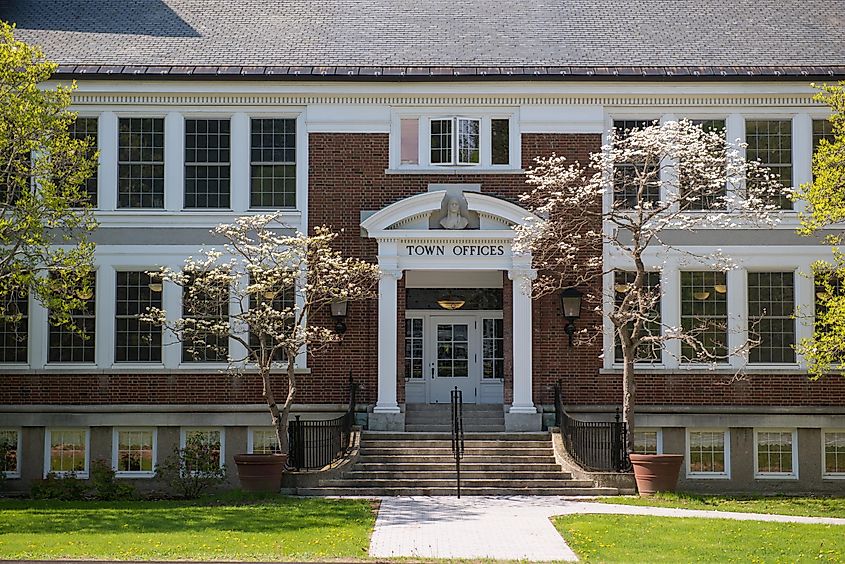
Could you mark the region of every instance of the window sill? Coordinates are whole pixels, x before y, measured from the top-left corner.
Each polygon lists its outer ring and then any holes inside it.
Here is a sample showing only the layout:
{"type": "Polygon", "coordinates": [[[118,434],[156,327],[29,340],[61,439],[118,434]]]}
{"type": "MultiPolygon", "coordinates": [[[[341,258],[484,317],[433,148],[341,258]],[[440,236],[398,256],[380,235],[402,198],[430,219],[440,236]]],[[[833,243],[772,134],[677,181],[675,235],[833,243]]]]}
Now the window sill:
{"type": "MultiPolygon", "coordinates": [[[[806,370],[800,366],[801,365],[747,365],[743,367],[735,367],[724,365],[720,365],[713,367],[706,365],[693,365],[670,367],[663,365],[653,365],[635,366],[635,373],[659,373],[669,375],[675,374],[682,375],[708,374],[721,375],[745,374],[758,375],[783,375],[806,374],[806,370]]],[[[622,366],[614,366],[610,368],[603,368],[598,371],[603,375],[617,375],[622,374],[623,370],[622,366]]]]}
{"type": "MultiPolygon", "coordinates": [[[[216,363],[207,365],[199,363],[197,364],[183,364],[176,368],[168,368],[162,365],[112,365],[111,367],[101,368],[96,365],[49,365],[43,368],[32,368],[28,366],[20,365],[14,367],[8,366],[0,366],[5,373],[12,374],[92,374],[111,375],[130,374],[134,375],[145,374],[191,374],[196,373],[207,374],[211,372],[222,372],[228,370],[228,365],[216,363]]],[[[254,368],[235,369],[235,373],[248,374],[255,374],[259,372],[254,368]]],[[[295,374],[311,374],[311,368],[295,368],[295,374]]],[[[286,371],[282,368],[273,369],[273,374],[282,374],[286,371]]]]}
{"type": "Polygon", "coordinates": [[[730,474],[724,473],[687,473],[686,478],[692,480],[730,480],[731,478],[730,474]]]}
{"type": "Polygon", "coordinates": [[[115,478],[126,479],[150,479],[155,477],[155,472],[115,472],[115,478]]]}
{"type": "Polygon", "coordinates": [[[836,473],[832,474],[823,474],[822,477],[823,480],[845,480],[845,473],[836,473]]]}
{"type": "Polygon", "coordinates": [[[798,478],[797,474],[792,473],[790,474],[756,474],[755,472],[754,478],[764,480],[797,480],[798,478]]]}
{"type": "Polygon", "coordinates": [[[47,474],[51,473],[58,477],[63,478],[68,478],[72,474],[76,479],[85,480],[89,478],[89,472],[75,472],[75,473],[63,471],[50,471],[46,473],[43,476],[45,480],[47,478],[47,474]]]}
{"type": "Polygon", "coordinates": [[[499,174],[504,175],[523,175],[527,172],[521,168],[511,168],[507,167],[497,168],[483,168],[476,166],[451,166],[447,167],[405,167],[385,169],[385,174],[392,175],[400,174],[431,175],[495,175],[499,174]]]}

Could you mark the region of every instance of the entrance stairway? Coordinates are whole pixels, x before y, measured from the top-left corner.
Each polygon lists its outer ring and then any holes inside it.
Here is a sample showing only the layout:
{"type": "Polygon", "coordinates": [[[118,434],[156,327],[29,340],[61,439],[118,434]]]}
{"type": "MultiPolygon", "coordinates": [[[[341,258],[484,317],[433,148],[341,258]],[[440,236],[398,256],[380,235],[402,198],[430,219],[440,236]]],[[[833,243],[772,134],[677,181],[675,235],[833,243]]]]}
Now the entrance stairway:
{"type": "MultiPolygon", "coordinates": [[[[405,416],[405,431],[412,432],[451,433],[451,404],[407,404],[405,416]]],[[[481,432],[486,433],[505,432],[504,412],[502,404],[463,404],[463,410],[464,432],[481,432]]]]}
{"type": "MultiPolygon", "coordinates": [[[[315,487],[297,488],[298,495],[423,496],[455,495],[455,462],[452,456],[450,434],[437,432],[382,432],[366,431],[362,433],[359,457],[339,475],[321,480],[315,487]]],[[[619,493],[616,488],[598,488],[589,480],[575,480],[556,463],[549,433],[470,432],[465,433],[465,454],[461,463],[462,495],[614,495],[619,493]]],[[[504,423],[488,422],[486,414],[475,427],[503,427],[504,423]]],[[[438,427],[439,423],[413,423],[438,427]]]]}

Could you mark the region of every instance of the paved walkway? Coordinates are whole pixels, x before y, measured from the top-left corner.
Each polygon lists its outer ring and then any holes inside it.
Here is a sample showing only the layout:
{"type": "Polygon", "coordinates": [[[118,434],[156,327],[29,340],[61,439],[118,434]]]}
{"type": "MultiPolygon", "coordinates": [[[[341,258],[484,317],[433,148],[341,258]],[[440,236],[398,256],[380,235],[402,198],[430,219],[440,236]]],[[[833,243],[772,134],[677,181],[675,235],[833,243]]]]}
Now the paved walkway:
{"type": "Polygon", "coordinates": [[[509,560],[555,561],[576,561],[577,557],[553,526],[549,518],[556,515],[579,513],[621,514],[708,518],[845,525],[845,519],[790,516],[661,508],[595,503],[575,498],[551,497],[467,497],[459,499],[452,497],[389,497],[382,500],[370,548],[370,557],[485,558],[509,560]]]}

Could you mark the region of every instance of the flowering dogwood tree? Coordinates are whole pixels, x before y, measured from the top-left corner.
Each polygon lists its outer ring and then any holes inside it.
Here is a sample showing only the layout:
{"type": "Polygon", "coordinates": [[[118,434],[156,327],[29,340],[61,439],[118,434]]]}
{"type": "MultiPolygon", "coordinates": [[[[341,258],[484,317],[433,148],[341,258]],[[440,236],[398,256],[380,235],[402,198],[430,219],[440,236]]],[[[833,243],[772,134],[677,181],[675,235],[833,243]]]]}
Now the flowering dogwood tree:
{"type": "MultiPolygon", "coordinates": [[[[741,143],[727,145],[724,130],[705,130],[701,125],[684,120],[609,132],[608,143],[584,165],[555,156],[537,160],[527,179],[530,189],[520,200],[539,217],[517,228],[515,252],[531,252],[535,266],[541,272],[532,290],[537,296],[610,278],[603,295],[589,296],[612,327],[622,358],[623,416],[629,428],[627,450],[633,451],[635,393],[634,364],[656,358],[667,340],[680,340],[687,360],[712,363],[743,350],[728,351],[725,343],[719,343],[711,321],[703,318],[683,328],[664,324],[658,311],[662,292],[656,280],[660,262],[672,255],[724,271],[732,267],[729,257],[717,252],[704,258],[672,243],[672,232],[756,226],[773,227],[791,195],[787,188],[761,164],[743,159],[741,143]],[[623,267],[607,268],[607,261],[623,267]]],[[[755,345],[750,338],[742,349],[755,345]]]]}
{"type": "Polygon", "coordinates": [[[355,302],[377,297],[378,266],[355,258],[345,257],[331,247],[338,235],[324,227],[316,229],[314,235],[292,234],[278,220],[275,214],[239,217],[233,224],[220,224],[211,232],[225,240],[222,250],[206,250],[200,258],[188,257],[181,272],[166,268],[154,275],[183,288],[183,316],[170,320],[163,309],[150,309],[144,320],[167,327],[182,344],[186,353],[197,358],[225,360],[234,373],[256,370],[262,381],[262,390],[276,431],[281,453],[288,454],[288,419],[299,385],[295,364],[297,355],[304,350],[313,355],[342,338],[334,330],[315,323],[316,315],[337,302],[355,302]],[[286,395],[280,408],[271,376],[282,369],[287,379],[286,395]]]}

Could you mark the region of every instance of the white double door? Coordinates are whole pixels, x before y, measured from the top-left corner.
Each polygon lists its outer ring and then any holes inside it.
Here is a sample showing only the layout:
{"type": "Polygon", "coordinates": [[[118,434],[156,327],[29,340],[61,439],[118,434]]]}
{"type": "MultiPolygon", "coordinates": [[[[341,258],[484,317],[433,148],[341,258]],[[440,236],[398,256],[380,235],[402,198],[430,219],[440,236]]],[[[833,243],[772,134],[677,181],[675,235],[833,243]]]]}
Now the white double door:
{"type": "Polygon", "coordinates": [[[461,390],[464,403],[477,403],[481,371],[481,317],[476,315],[430,315],[426,339],[429,389],[429,402],[434,403],[450,403],[451,393],[456,387],[461,390]]]}

